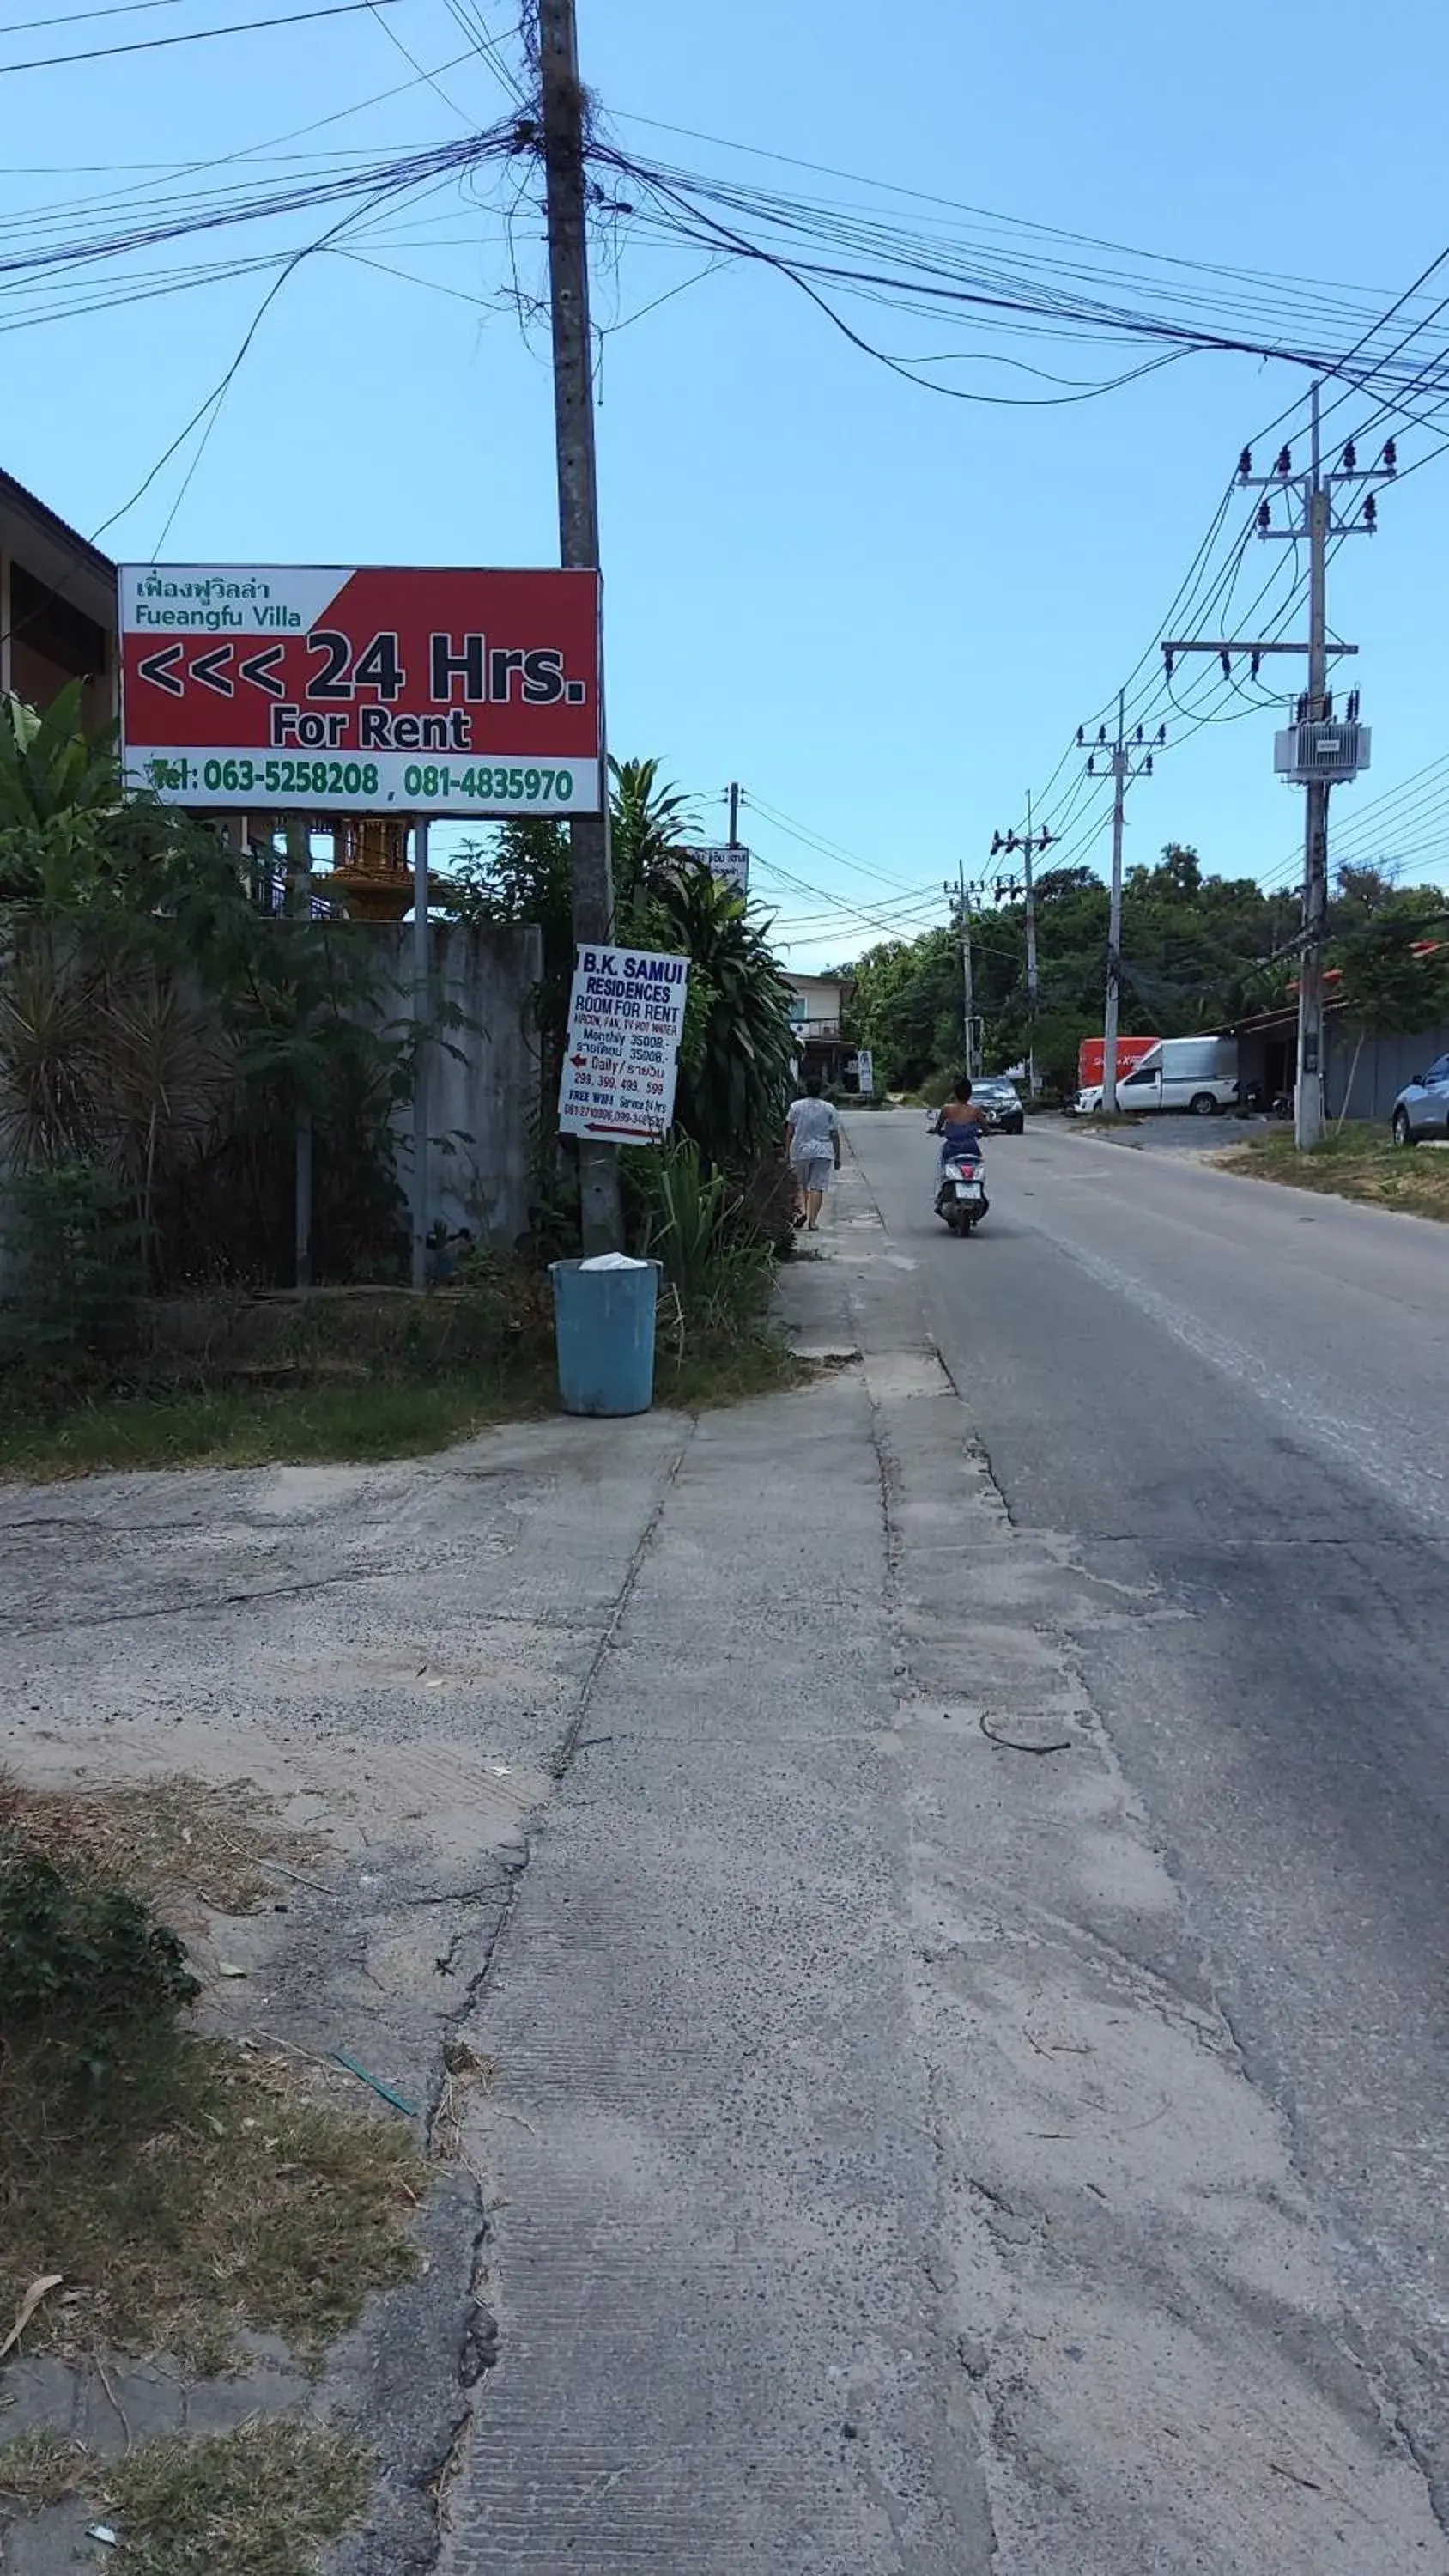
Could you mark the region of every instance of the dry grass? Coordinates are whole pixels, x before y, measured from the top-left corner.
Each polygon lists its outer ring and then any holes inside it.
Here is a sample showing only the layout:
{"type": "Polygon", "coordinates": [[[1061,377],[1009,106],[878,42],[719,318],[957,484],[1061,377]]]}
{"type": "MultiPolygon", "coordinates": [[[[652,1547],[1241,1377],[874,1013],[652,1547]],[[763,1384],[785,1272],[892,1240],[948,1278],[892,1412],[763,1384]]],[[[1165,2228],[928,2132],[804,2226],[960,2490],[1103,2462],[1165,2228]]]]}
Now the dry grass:
{"type": "Polygon", "coordinates": [[[143,2442],[119,2461],[105,2462],[53,2433],[30,2434],[0,2451],[0,2493],[29,2513],[81,2494],[116,2523],[122,2562],[138,2576],[309,2576],[323,2551],[365,2508],[371,2471],[368,2455],[356,2441],[334,2430],[291,2420],[248,2423],[227,2434],[195,2440],[172,2436],[143,2442]]]}
{"type": "Polygon", "coordinates": [[[338,2108],[281,2058],[215,2041],[185,2041],[171,2063],[116,2080],[89,2121],[56,2133],[50,2108],[19,2072],[0,2086],[0,2307],[14,2316],[29,2283],[46,2273],[64,2276],[25,2330],[25,2348],[76,2359],[98,2351],[168,2356],[204,2373],[233,2365],[242,2328],[279,2334],[305,2364],[318,2365],[329,2342],[356,2324],[368,2295],[412,2276],[417,2264],[409,2223],[427,2187],[427,2172],[407,2130],[396,2121],[338,2108]]]}
{"type": "Polygon", "coordinates": [[[1289,1134],[1260,1136],[1215,1158],[1219,1169],[1322,1194],[1329,1194],[1438,1221],[1449,1221],[1449,1154],[1432,1149],[1398,1150],[1382,1127],[1354,1123],[1305,1153],[1298,1152],[1289,1134]]]}
{"type": "Polygon", "coordinates": [[[79,1868],[166,1906],[189,1895],[217,1914],[240,1915],[258,1911],[275,1898],[280,1883],[267,1864],[279,1862],[304,1872],[316,1868],[324,1849],[317,1840],[290,1832],[279,1823],[275,1804],[247,1782],[214,1786],[179,1773],[136,1784],[84,1789],[28,1788],[0,1769],[0,1838],[13,1831],[65,1869],[79,1868]]]}
{"type": "MultiPolygon", "coordinates": [[[[164,2353],[203,2371],[228,2367],[241,2328],[279,2333],[309,2363],[356,2321],[368,2294],[408,2277],[415,2266],[408,2225],[427,2179],[409,2132],[396,2121],[332,2101],[325,2074],[257,2046],[155,2033],[136,2036],[112,2073],[82,2098],[49,2082],[44,2049],[0,2045],[0,2319],[9,2324],[29,2283],[48,2273],[64,2276],[24,2332],[26,2348],[76,2357],[95,2352],[164,2353]]],[[[73,1877],[102,1878],[167,1906],[178,1889],[235,1913],[272,1900],[265,1864],[280,1849],[311,1860],[313,1847],[283,1832],[270,1805],[247,1785],[215,1788],[178,1775],[141,1786],[68,1792],[27,1790],[0,1778],[0,1821],[73,1877]]]]}

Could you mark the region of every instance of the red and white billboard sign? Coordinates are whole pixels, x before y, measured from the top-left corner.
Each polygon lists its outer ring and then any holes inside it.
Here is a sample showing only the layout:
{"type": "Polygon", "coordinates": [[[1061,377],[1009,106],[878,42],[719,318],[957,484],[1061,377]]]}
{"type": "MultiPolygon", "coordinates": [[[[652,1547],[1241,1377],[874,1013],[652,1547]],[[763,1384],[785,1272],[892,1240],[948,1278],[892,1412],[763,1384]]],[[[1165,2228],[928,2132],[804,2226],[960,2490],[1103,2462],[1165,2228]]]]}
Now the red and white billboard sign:
{"type": "Polygon", "coordinates": [[[120,571],[123,757],[128,784],[194,810],[386,812],[483,818],[599,811],[601,795],[599,579],[594,571],[183,566],[122,567],[120,571]]]}

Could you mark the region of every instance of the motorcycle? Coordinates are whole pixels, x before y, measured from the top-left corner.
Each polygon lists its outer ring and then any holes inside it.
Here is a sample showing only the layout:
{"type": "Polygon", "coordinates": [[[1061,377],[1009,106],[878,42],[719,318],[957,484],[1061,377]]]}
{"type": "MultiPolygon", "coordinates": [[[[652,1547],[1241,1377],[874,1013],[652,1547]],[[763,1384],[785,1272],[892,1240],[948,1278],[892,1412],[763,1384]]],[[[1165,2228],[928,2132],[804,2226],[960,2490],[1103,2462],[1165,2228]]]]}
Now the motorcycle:
{"type": "Polygon", "coordinates": [[[988,1212],[989,1204],[985,1185],[983,1164],[980,1157],[950,1154],[942,1161],[934,1212],[963,1240],[970,1235],[988,1212]]]}

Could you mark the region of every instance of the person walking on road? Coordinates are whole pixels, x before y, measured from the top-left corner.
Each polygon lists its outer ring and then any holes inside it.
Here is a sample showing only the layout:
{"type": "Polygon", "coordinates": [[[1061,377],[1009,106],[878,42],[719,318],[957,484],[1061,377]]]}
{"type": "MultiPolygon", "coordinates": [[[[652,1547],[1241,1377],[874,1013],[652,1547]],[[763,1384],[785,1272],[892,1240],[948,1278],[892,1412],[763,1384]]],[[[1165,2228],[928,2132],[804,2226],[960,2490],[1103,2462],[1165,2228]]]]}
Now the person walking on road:
{"type": "Polygon", "coordinates": [[[823,1098],[820,1077],[811,1075],[806,1081],[804,1094],[793,1102],[787,1115],[785,1144],[797,1191],[796,1224],[818,1231],[820,1213],[833,1170],[838,1171],[841,1159],[840,1121],[832,1104],[823,1098]]]}

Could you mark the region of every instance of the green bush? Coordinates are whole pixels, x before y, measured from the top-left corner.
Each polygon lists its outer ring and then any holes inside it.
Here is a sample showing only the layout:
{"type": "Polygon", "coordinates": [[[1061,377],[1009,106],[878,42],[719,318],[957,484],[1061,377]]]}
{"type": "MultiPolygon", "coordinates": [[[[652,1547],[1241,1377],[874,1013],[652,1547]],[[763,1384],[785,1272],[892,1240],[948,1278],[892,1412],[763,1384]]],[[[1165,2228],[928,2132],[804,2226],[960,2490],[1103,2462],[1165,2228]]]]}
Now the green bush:
{"type": "Polygon", "coordinates": [[[103,1167],[69,1161],[14,1176],[4,1188],[4,1226],[11,1252],[11,1290],[0,1315],[0,1362],[41,1380],[79,1375],[124,1337],[128,1308],[142,1287],[141,1235],[118,1177],[103,1167]]]}
{"type": "Polygon", "coordinates": [[[17,1836],[0,1846],[0,2060],[22,2057],[48,2088],[63,2089],[82,2082],[93,2087],[115,2072],[124,2055],[153,2056],[175,2042],[177,2017],[201,1992],[178,1935],[157,1920],[146,1902],[127,1890],[68,1872],[17,1836]]]}

